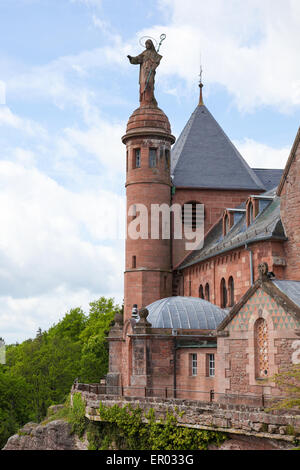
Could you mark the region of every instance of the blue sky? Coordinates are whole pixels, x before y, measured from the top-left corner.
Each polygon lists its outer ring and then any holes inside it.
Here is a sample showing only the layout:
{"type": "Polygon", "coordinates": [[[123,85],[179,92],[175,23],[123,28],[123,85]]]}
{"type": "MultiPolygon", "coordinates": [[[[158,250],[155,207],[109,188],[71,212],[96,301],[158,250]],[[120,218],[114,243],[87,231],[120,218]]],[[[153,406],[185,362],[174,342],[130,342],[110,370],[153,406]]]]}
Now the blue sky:
{"type": "Polygon", "coordinates": [[[120,139],[124,133],[128,117],[138,105],[138,68],[130,65],[126,56],[141,53],[139,38],[148,35],[157,39],[163,31],[168,36],[161,48],[163,59],[157,73],[156,94],[159,104],[169,117],[174,135],[178,136],[197,104],[200,53],[202,58],[205,104],[251,166],[283,168],[299,126],[300,95],[299,32],[300,4],[298,0],[245,0],[241,2],[234,0],[147,0],[10,0],[0,0],[0,140],[1,144],[0,163],[0,335],[10,342],[34,336],[38,327],[47,328],[59,319],[70,308],[80,306],[86,309],[89,302],[104,294],[122,302],[123,285],[124,243],[118,236],[123,227],[124,181],[124,161],[125,151],[120,139]]]}

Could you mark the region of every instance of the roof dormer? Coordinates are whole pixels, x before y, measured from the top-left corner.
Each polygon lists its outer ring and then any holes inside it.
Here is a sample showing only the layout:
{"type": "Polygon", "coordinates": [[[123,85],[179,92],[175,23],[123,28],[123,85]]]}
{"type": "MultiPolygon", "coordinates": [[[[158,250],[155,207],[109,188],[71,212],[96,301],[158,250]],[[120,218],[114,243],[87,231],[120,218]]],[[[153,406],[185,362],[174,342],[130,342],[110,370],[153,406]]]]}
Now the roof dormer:
{"type": "Polygon", "coordinates": [[[223,217],[223,236],[226,236],[234,225],[236,224],[245,213],[245,209],[229,208],[228,208],[224,210],[223,217]]]}
{"type": "Polygon", "coordinates": [[[255,219],[258,215],[260,213],[273,201],[274,197],[275,196],[261,195],[252,195],[250,196],[249,196],[246,202],[246,226],[248,227],[253,223],[255,219]]]}

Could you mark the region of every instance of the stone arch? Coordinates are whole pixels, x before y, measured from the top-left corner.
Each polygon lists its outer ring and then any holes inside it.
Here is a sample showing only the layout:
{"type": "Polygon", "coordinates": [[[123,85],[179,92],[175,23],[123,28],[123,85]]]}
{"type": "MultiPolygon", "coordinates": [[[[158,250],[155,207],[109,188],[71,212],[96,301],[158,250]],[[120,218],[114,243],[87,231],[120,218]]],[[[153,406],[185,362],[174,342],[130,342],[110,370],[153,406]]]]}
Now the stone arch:
{"type": "Polygon", "coordinates": [[[274,327],[271,313],[268,310],[265,305],[260,305],[258,304],[256,309],[251,316],[248,327],[248,340],[249,342],[247,350],[249,357],[249,364],[247,367],[247,372],[249,373],[250,385],[260,385],[264,388],[265,387],[275,386],[274,382],[268,382],[267,384],[262,381],[263,377],[258,377],[256,370],[256,324],[257,320],[262,319],[266,322],[268,333],[268,354],[269,370],[268,374],[265,378],[271,377],[278,372],[278,365],[275,364],[275,357],[276,349],[274,346],[274,342],[273,333],[274,327]]]}
{"type": "MultiPolygon", "coordinates": [[[[182,206],[182,224],[187,223],[193,230],[197,228],[196,221],[197,223],[196,213],[197,205],[202,203],[198,201],[192,200],[193,201],[188,201],[183,203],[182,206]],[[190,205],[191,206],[185,215],[185,204],[186,205],[190,205]],[[187,220],[185,220],[185,216],[186,216],[187,220]]],[[[204,219],[205,217],[205,207],[204,209],[204,219]]]]}
{"type": "Polygon", "coordinates": [[[233,307],[234,303],[234,280],[232,276],[230,276],[228,280],[228,305],[229,307],[233,307]]]}
{"type": "Polygon", "coordinates": [[[227,304],[227,295],[228,295],[227,291],[226,282],[224,278],[222,278],[220,285],[220,292],[221,304],[221,308],[226,308],[227,304]]]}
{"type": "Polygon", "coordinates": [[[254,325],[254,329],[255,361],[255,374],[256,378],[267,378],[269,375],[269,335],[267,322],[263,317],[257,319],[254,325]]]}
{"type": "Polygon", "coordinates": [[[199,287],[199,298],[204,299],[204,291],[202,283],[199,287]]]}
{"type": "Polygon", "coordinates": [[[206,283],[205,288],[205,299],[208,301],[210,301],[210,288],[209,283],[206,283]]]}

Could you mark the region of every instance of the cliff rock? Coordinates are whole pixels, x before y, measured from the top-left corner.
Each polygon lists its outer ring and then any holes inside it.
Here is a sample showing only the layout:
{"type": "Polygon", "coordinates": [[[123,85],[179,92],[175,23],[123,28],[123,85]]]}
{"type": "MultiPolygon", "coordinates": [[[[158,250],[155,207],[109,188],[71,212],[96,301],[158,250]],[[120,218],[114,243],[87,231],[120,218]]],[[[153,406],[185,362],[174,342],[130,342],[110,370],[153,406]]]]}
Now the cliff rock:
{"type": "Polygon", "coordinates": [[[75,435],[71,433],[71,425],[66,421],[61,419],[59,420],[55,420],[43,425],[44,424],[28,423],[18,433],[9,438],[3,450],[87,450],[87,443],[86,439],[81,440],[75,435]]]}

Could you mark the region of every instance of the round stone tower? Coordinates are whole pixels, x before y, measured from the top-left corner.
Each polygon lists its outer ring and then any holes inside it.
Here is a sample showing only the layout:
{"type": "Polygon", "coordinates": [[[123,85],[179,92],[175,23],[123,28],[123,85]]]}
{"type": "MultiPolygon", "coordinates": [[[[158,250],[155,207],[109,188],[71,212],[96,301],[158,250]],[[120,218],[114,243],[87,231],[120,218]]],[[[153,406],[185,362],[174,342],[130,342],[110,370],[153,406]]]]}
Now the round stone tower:
{"type": "Polygon", "coordinates": [[[140,107],[134,111],[128,121],[126,133],[122,140],[126,147],[126,184],[127,206],[127,226],[124,298],[124,317],[125,321],[132,316],[132,309],[135,304],[139,309],[146,306],[159,299],[172,296],[171,245],[171,236],[167,237],[168,229],[163,235],[163,228],[166,229],[166,220],[158,212],[162,204],[169,211],[171,200],[170,156],[171,146],[175,141],[167,116],[153,103],[148,104],[142,101],[140,107]]]}

